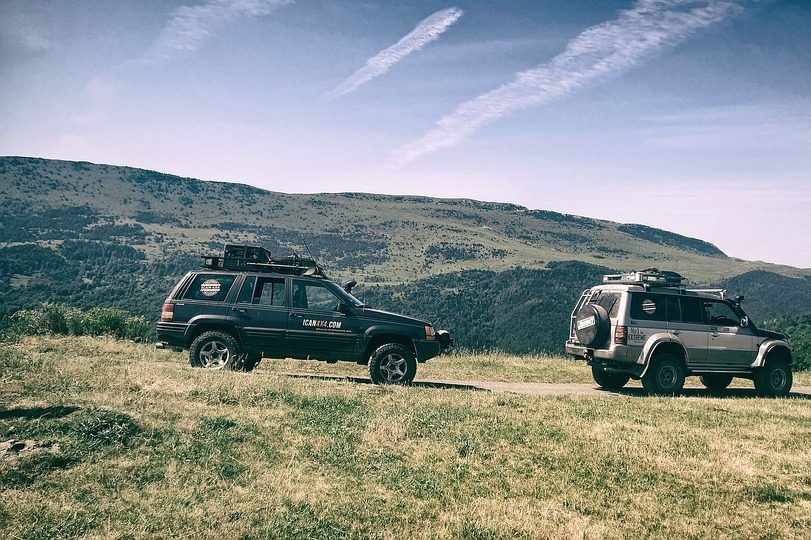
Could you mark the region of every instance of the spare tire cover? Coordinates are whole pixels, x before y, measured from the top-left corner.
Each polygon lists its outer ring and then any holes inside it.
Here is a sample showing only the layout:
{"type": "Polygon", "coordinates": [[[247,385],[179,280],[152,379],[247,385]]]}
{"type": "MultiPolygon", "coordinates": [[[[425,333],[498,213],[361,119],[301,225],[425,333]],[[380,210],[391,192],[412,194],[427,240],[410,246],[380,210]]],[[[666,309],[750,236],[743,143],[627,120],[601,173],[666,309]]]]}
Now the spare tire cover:
{"type": "Polygon", "coordinates": [[[595,304],[587,304],[582,307],[575,316],[575,335],[580,343],[587,346],[596,346],[602,344],[608,336],[610,328],[610,323],[608,315],[606,311],[602,306],[595,304]]]}

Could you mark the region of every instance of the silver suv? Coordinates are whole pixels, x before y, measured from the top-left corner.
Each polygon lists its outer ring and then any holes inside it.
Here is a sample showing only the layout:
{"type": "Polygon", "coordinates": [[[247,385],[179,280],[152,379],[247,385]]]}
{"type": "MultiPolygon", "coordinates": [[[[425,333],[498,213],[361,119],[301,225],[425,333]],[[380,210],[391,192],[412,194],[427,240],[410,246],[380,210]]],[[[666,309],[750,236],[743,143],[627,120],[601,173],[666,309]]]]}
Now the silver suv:
{"type": "Polygon", "coordinates": [[[728,298],[725,289],[688,289],[683,284],[684,278],[676,273],[649,269],[644,271],[604,276],[603,283],[584,291],[572,312],[569,337],[565,346],[567,354],[586,360],[591,367],[594,379],[599,386],[610,389],[621,388],[631,379],[641,379],[643,387],[649,392],[659,394],[678,394],[683,387],[686,376],[697,375],[708,389],[717,390],[725,389],[735,377],[753,379],[756,390],[762,395],[781,396],[788,394],[792,384],[792,356],[788,336],[759,329],[740,307],[743,297],[728,298]]]}

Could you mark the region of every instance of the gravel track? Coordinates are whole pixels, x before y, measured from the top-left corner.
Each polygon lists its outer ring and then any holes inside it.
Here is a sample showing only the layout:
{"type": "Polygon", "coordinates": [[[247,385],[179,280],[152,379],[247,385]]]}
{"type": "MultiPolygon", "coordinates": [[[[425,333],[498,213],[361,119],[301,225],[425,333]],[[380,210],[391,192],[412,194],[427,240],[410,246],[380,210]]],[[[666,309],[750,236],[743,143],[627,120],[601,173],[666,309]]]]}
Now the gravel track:
{"type": "MultiPolygon", "coordinates": [[[[593,384],[579,383],[545,383],[511,382],[464,380],[465,381],[447,380],[415,380],[411,386],[430,388],[452,389],[541,396],[546,395],[588,395],[646,396],[639,381],[631,381],[623,389],[616,391],[602,389],[593,384]]],[[[686,386],[681,394],[685,396],[722,398],[735,398],[758,397],[753,387],[732,387],[722,391],[712,391],[700,386],[686,386]]],[[[368,377],[304,373],[284,373],[289,377],[352,382],[362,384],[372,384],[368,377]]],[[[795,385],[789,397],[803,399],[811,399],[811,387],[795,385]]]]}

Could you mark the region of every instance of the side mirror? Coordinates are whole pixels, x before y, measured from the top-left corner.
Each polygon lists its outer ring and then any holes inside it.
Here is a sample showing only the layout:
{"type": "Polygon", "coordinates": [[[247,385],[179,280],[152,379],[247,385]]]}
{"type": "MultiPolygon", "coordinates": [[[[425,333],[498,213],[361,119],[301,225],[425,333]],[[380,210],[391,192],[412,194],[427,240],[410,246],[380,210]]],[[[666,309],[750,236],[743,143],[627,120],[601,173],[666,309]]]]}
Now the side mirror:
{"type": "Polygon", "coordinates": [[[354,314],[354,309],[350,306],[342,302],[340,303],[339,303],[337,311],[346,315],[350,315],[354,314]]]}
{"type": "Polygon", "coordinates": [[[351,291],[353,287],[357,285],[357,281],[353,280],[348,282],[343,286],[343,288],[346,292],[351,294],[351,291]]]}
{"type": "Polygon", "coordinates": [[[743,316],[745,317],[742,317],[740,326],[743,327],[747,327],[749,324],[749,320],[747,316],[743,316]]]}

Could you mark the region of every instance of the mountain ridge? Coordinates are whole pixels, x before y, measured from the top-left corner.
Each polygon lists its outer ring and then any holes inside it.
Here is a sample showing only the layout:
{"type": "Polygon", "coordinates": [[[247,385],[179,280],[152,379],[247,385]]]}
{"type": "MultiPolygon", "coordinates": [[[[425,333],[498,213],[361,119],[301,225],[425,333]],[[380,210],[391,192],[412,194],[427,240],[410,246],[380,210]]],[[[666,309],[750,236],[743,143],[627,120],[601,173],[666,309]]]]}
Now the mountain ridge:
{"type": "MultiPolygon", "coordinates": [[[[379,248],[379,241],[394,245],[392,251],[417,254],[425,264],[407,264],[403,272],[394,268],[404,264],[371,264],[378,280],[397,282],[459,269],[481,268],[504,270],[518,266],[540,268],[552,260],[577,260],[629,270],[652,266],[666,266],[687,275],[694,273],[700,282],[728,278],[746,271],[762,269],[793,276],[806,275],[811,272],[787,266],[730,258],[709,242],[639,224],[626,224],[545,210],[535,210],[511,203],[479,201],[474,199],[444,199],[415,195],[382,195],[355,192],[300,194],[289,194],[237,183],[206,181],[135,168],[38,158],[0,157],[0,192],[9,202],[42,208],[91,207],[100,215],[109,214],[117,224],[144,227],[144,235],[186,233],[189,242],[197,241],[202,246],[232,237],[260,243],[271,232],[282,236],[286,232],[331,235],[333,245],[343,239],[373,240],[370,248],[379,248]],[[31,183],[46,188],[42,194],[31,194],[31,183]],[[205,229],[191,234],[183,229],[205,229]],[[362,227],[358,227],[357,216],[363,217],[362,227]],[[230,233],[223,234],[223,223],[230,233]],[[219,220],[213,216],[228,214],[219,220]],[[418,226],[427,231],[413,231],[418,226]]],[[[279,249],[302,249],[304,245],[282,238],[272,238],[272,247],[279,249]]],[[[149,259],[158,254],[149,241],[144,249],[149,259]]]]}
{"type": "Polygon", "coordinates": [[[709,242],[638,224],[625,224],[544,210],[532,210],[516,204],[465,199],[440,199],[418,195],[380,195],[367,193],[287,194],[235,183],[204,181],[135,168],[38,158],[0,157],[0,194],[5,210],[0,217],[0,319],[21,308],[35,307],[46,302],[88,307],[99,305],[117,307],[155,320],[164,296],[184,273],[199,266],[201,255],[219,254],[226,243],[259,244],[278,254],[310,252],[336,281],[357,279],[360,291],[379,307],[432,318],[437,325],[459,330],[460,345],[504,348],[515,352],[556,349],[563,340],[570,310],[581,290],[597,281],[602,273],[657,267],[680,272],[696,285],[730,284],[731,291],[750,296],[756,318],[801,315],[811,296],[811,270],[730,258],[709,242]]]}

